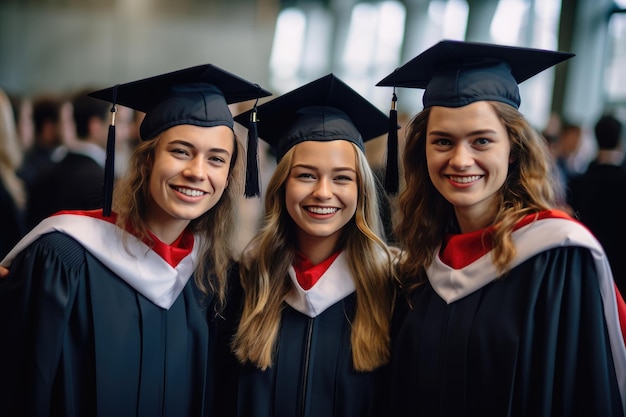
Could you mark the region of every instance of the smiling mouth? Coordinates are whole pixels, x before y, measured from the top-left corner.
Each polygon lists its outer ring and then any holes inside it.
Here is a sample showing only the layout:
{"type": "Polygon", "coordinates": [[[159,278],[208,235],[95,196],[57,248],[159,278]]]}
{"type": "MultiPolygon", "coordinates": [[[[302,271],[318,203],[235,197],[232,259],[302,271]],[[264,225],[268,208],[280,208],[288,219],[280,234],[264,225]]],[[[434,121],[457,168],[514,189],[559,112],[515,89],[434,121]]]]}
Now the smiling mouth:
{"type": "Polygon", "coordinates": [[[472,176],[460,176],[462,177],[456,176],[448,176],[449,179],[455,182],[465,184],[469,183],[474,182],[483,177],[479,175],[474,175],[472,176]]]}
{"type": "Polygon", "coordinates": [[[324,215],[336,213],[339,209],[340,208],[328,207],[305,207],[306,210],[310,212],[315,214],[324,215]]]}
{"type": "Polygon", "coordinates": [[[199,190],[185,188],[179,187],[174,187],[175,190],[187,196],[194,197],[198,197],[203,195],[207,193],[204,192],[199,190]]]}

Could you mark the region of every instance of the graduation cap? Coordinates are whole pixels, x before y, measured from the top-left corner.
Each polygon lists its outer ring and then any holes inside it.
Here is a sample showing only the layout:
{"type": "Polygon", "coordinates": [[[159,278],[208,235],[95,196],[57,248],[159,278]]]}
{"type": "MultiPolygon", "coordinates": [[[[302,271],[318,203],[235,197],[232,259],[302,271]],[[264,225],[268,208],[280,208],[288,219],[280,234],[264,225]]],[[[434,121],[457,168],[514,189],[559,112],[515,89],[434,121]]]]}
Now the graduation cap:
{"type": "Polygon", "coordinates": [[[503,102],[518,109],[521,101],[518,84],[551,67],[575,55],[570,53],[538,49],[471,42],[444,40],[431,47],[399,68],[375,85],[394,87],[391,114],[395,113],[396,98],[395,87],[418,88],[425,89],[423,97],[423,106],[461,107],[477,101],[489,100],[503,102]]]}
{"type": "Polygon", "coordinates": [[[105,168],[105,181],[103,215],[110,216],[111,207],[115,138],[114,132],[116,104],[122,105],[146,113],[139,130],[141,140],[151,140],[164,131],[176,125],[186,124],[204,127],[210,127],[224,125],[234,130],[234,120],[227,104],[250,100],[271,95],[271,93],[254,84],[211,64],[205,64],[118,85],[91,93],[89,96],[112,103],[112,122],[109,128],[109,139],[107,143],[107,160],[105,168]]]}
{"type": "Polygon", "coordinates": [[[364,142],[387,133],[389,126],[389,119],[385,114],[333,74],[329,74],[235,117],[235,121],[243,123],[257,113],[258,121],[257,125],[258,135],[276,149],[277,158],[279,162],[287,151],[297,144],[306,141],[322,141],[345,140],[355,144],[364,151],[364,142]]]}
{"type": "Polygon", "coordinates": [[[461,107],[476,101],[489,100],[504,102],[518,109],[521,102],[518,85],[529,78],[575,55],[570,53],[530,48],[447,40],[438,43],[411,60],[375,85],[380,86],[404,87],[425,89],[423,100],[424,107],[436,106],[451,107],[461,107]]]}

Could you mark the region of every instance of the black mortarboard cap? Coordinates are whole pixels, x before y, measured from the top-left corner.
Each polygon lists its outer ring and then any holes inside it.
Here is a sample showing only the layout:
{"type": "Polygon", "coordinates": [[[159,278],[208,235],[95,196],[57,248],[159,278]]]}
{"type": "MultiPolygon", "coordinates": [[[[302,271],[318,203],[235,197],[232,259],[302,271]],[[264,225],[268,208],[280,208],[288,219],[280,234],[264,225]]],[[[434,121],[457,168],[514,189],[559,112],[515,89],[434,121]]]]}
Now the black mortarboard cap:
{"type": "Polygon", "coordinates": [[[518,109],[521,101],[519,93],[518,84],[539,73],[573,56],[571,53],[529,48],[470,42],[444,40],[431,47],[399,68],[379,82],[377,86],[424,88],[423,104],[425,108],[430,106],[461,107],[476,101],[490,100],[504,102],[518,109]]]}
{"type": "MultiPolygon", "coordinates": [[[[250,100],[271,95],[271,93],[254,84],[211,64],[206,64],[188,68],[127,83],[90,93],[92,97],[113,103],[111,111],[115,115],[115,106],[118,104],[146,113],[139,130],[142,141],[152,139],[165,130],[174,126],[184,124],[206,127],[223,125],[233,129],[234,123],[228,104],[250,100]]],[[[113,116],[107,146],[107,163],[105,168],[104,215],[110,215],[113,175],[114,145],[115,138],[113,116]]]]}
{"type": "MultiPolygon", "coordinates": [[[[277,160],[280,160],[289,149],[299,143],[306,141],[321,141],[344,140],[350,141],[364,150],[364,142],[387,133],[389,126],[389,118],[376,107],[333,74],[329,74],[261,105],[256,109],[258,120],[257,128],[259,136],[276,149],[277,160]]],[[[254,108],[235,117],[236,122],[243,123],[251,117],[254,108]]]]}

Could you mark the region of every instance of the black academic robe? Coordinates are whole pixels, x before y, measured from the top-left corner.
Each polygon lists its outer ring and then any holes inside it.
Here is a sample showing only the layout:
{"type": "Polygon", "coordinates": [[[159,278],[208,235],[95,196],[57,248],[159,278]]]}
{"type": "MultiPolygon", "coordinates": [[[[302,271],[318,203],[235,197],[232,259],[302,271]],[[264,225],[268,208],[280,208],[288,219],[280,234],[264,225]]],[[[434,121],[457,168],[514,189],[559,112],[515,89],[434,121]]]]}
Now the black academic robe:
{"type": "MultiPolygon", "coordinates": [[[[111,249],[106,255],[111,257],[121,243],[115,235],[101,230],[98,222],[109,228],[114,226],[104,221],[92,219],[83,224],[83,232],[89,242],[82,242],[62,231],[49,231],[41,235],[19,252],[10,265],[10,275],[0,282],[0,332],[3,340],[0,344],[0,416],[169,416],[173,417],[210,415],[212,383],[208,375],[212,367],[209,329],[205,305],[209,303],[196,288],[193,278],[180,283],[180,290],[175,292],[166,306],[158,306],[112,270],[129,259],[112,259],[113,264],[106,265],[94,254],[93,247],[104,236],[111,249]]],[[[147,267],[155,272],[161,268],[152,261],[147,267]]],[[[144,280],[158,280],[160,276],[144,276],[144,280]]],[[[142,256],[138,251],[133,256],[142,256]]]]}
{"type": "MultiPolygon", "coordinates": [[[[405,316],[394,342],[391,365],[389,416],[524,416],[532,417],[581,416],[623,416],[622,403],[624,399],[624,347],[615,307],[615,293],[608,265],[600,247],[583,227],[564,219],[554,226],[554,219],[545,219],[520,229],[514,233],[519,253],[511,271],[503,277],[474,282],[487,275],[495,275],[489,252],[453,269],[438,257],[428,271],[428,282],[410,295],[412,307],[405,316]],[[573,233],[560,234],[564,222],[572,224],[573,233]]],[[[468,253],[458,252],[461,258],[468,253]]],[[[474,247],[481,245],[474,239],[474,247]]]]}
{"type": "MultiPolygon", "coordinates": [[[[250,364],[241,367],[234,359],[221,361],[221,366],[228,362],[230,369],[222,369],[221,374],[231,378],[222,388],[225,392],[217,395],[217,402],[223,401],[221,415],[248,417],[366,417],[371,415],[379,371],[367,372],[354,371],[350,339],[351,321],[354,317],[356,306],[356,297],[346,264],[344,254],[340,254],[333,264],[316,285],[308,292],[296,287],[295,275],[290,271],[294,287],[290,299],[284,306],[278,342],[273,366],[264,372],[250,364]],[[318,305],[319,298],[332,299],[323,306],[318,305]]],[[[234,285],[229,302],[234,302],[237,292],[234,285]]]]}

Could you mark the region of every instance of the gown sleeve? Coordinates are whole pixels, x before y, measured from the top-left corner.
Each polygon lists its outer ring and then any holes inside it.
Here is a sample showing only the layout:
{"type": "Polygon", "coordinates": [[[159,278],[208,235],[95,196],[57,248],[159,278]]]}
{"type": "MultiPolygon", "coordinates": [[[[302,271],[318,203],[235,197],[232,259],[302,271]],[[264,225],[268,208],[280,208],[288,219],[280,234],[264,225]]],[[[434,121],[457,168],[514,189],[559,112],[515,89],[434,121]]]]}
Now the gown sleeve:
{"type": "Polygon", "coordinates": [[[0,281],[0,331],[3,341],[0,345],[0,415],[41,415],[51,408],[50,403],[53,399],[52,389],[60,360],[67,320],[76,294],[84,261],[79,249],[70,250],[74,246],[63,243],[69,239],[59,233],[51,233],[40,238],[20,254],[11,265],[9,276],[0,281]]]}

